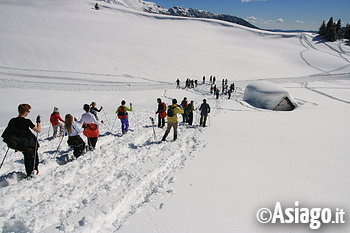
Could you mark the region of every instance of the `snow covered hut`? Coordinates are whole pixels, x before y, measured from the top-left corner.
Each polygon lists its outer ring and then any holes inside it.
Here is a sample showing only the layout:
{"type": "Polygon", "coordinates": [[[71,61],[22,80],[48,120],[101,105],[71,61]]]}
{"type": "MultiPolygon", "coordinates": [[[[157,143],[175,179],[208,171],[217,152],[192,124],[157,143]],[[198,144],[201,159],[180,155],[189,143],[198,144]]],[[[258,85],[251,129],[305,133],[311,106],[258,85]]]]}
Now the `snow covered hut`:
{"type": "Polygon", "coordinates": [[[258,108],[267,109],[278,111],[292,111],[297,107],[297,103],[287,90],[273,83],[266,81],[257,81],[248,85],[245,90],[243,100],[253,106],[258,108]]]}

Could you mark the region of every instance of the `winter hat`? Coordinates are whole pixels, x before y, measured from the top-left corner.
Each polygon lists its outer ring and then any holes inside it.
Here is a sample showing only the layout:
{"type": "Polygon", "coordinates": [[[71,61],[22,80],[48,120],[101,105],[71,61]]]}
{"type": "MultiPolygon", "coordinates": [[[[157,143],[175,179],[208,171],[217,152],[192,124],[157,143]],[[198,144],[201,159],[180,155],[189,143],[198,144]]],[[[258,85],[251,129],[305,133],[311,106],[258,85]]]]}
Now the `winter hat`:
{"type": "Polygon", "coordinates": [[[58,111],[60,110],[56,107],[55,106],[53,111],[56,113],[60,112],[58,111]]]}

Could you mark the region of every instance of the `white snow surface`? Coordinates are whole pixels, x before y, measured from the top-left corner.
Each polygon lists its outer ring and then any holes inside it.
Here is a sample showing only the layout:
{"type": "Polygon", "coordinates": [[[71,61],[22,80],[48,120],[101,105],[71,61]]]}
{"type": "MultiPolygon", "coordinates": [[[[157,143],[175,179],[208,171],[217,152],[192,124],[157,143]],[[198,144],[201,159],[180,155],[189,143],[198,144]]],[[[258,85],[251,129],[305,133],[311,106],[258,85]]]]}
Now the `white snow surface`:
{"type": "Polygon", "coordinates": [[[274,110],[279,103],[286,97],[290,98],[289,99],[296,108],[297,103],[287,90],[271,82],[263,80],[259,80],[261,81],[256,81],[246,86],[243,98],[243,102],[244,101],[255,107],[265,109],[274,110]]]}
{"type": "MultiPolygon", "coordinates": [[[[312,33],[271,33],[213,20],[193,19],[149,14],[139,11],[136,6],[141,1],[97,1],[102,8],[98,11],[92,10],[96,1],[84,0],[67,1],[39,0],[0,0],[0,97],[2,101],[0,112],[0,134],[4,130],[9,120],[17,115],[17,104],[28,103],[33,107],[28,117],[32,122],[39,113],[43,118],[43,129],[39,136],[40,175],[28,180],[23,178],[23,154],[10,150],[0,171],[0,232],[150,232],[199,232],[203,233],[252,232],[313,232],[304,224],[259,224],[255,217],[258,209],[272,206],[278,201],[290,208],[296,200],[306,207],[344,208],[348,217],[350,204],[348,196],[350,189],[349,151],[350,131],[350,50],[346,41],[323,43],[312,33]],[[98,116],[106,122],[101,126],[97,149],[65,165],[64,157],[71,153],[64,137],[59,149],[59,139],[47,140],[52,133],[48,119],[54,106],[59,107],[62,118],[68,112],[80,119],[83,104],[93,102],[105,108],[98,116]],[[205,97],[212,108],[206,128],[199,127],[199,111],[195,112],[193,126],[180,124],[177,141],[173,142],[171,132],[166,142],[159,142],[165,129],[155,128],[156,141],[149,117],[155,117],[156,98],[160,97],[169,105],[173,97],[181,101],[185,96],[198,107],[205,97]],[[250,82],[261,79],[268,80],[285,89],[295,98],[299,107],[291,112],[275,112],[255,108],[242,101],[245,88],[250,82]],[[217,100],[209,93],[210,83],[201,84],[202,76],[216,75],[218,88],[222,80],[228,78],[229,83],[235,82],[237,89],[230,100],[224,95],[217,100]],[[115,110],[123,99],[128,103],[133,103],[134,111],[129,114],[131,131],[122,136],[115,110]],[[175,81],[178,77],[183,82],[185,78],[198,79],[200,84],[196,89],[175,89],[175,81]]],[[[350,227],[348,223],[324,225],[317,232],[350,232],[350,227]]],[[[6,144],[0,142],[1,160],[7,149],[6,144]]]]}

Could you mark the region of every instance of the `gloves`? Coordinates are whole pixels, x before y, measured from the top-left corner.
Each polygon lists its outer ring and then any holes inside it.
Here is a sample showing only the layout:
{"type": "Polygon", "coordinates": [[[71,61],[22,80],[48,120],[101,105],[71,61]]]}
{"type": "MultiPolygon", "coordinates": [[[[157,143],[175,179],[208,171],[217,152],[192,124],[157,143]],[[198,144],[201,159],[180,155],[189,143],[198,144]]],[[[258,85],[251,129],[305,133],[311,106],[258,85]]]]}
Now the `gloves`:
{"type": "Polygon", "coordinates": [[[36,119],[36,123],[39,124],[41,123],[41,116],[39,114],[36,119]]]}
{"type": "Polygon", "coordinates": [[[88,128],[90,126],[87,124],[83,124],[82,127],[84,129],[88,128]]]}

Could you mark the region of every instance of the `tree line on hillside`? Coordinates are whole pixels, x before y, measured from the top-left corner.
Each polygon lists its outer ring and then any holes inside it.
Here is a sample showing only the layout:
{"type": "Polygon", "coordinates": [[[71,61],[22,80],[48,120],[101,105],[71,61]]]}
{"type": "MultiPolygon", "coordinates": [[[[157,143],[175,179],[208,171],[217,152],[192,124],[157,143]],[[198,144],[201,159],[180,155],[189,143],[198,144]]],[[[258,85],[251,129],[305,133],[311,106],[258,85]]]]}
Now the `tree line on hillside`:
{"type": "Polygon", "coordinates": [[[326,39],[328,41],[333,42],[340,39],[346,39],[350,40],[350,25],[349,23],[344,27],[341,26],[341,22],[340,18],[336,23],[333,19],[333,17],[331,17],[327,23],[327,25],[324,20],[319,30],[319,35],[320,35],[326,39]]]}

